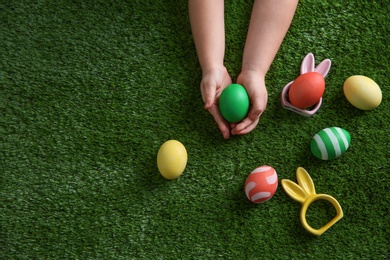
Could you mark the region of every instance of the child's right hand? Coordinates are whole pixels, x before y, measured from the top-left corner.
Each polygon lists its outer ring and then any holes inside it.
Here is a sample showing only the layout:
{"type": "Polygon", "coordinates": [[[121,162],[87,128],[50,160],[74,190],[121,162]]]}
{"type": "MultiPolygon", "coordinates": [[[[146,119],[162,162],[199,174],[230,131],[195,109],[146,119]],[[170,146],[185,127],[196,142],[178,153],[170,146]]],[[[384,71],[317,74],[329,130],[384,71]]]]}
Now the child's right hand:
{"type": "Polygon", "coordinates": [[[220,130],[224,138],[227,139],[230,137],[230,132],[231,130],[230,125],[222,116],[219,110],[218,104],[219,98],[222,92],[228,85],[232,84],[231,78],[226,68],[222,66],[221,68],[217,68],[204,71],[200,88],[201,88],[201,92],[204,103],[205,103],[204,108],[208,110],[214,119],[217,123],[220,130]]]}
{"type": "Polygon", "coordinates": [[[242,71],[237,79],[237,83],[244,86],[248,94],[251,103],[249,111],[247,117],[240,122],[231,124],[232,131],[230,132],[234,135],[241,135],[246,134],[254,130],[258,123],[260,117],[266,108],[267,104],[268,96],[264,77],[259,72],[251,71],[242,71]]]}

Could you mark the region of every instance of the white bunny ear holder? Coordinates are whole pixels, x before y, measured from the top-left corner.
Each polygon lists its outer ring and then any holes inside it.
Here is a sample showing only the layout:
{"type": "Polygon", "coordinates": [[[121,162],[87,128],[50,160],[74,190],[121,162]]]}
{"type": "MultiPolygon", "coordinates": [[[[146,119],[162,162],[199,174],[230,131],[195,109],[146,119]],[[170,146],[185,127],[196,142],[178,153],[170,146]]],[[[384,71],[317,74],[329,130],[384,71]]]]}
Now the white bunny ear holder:
{"type": "MultiPolygon", "coordinates": [[[[310,53],[306,55],[301,64],[300,73],[301,75],[310,72],[316,72],[321,74],[325,78],[329,71],[331,66],[331,60],[327,59],[323,60],[316,68],[315,65],[315,59],[313,54],[310,53]]],[[[296,107],[290,103],[287,99],[288,92],[290,87],[294,81],[290,81],[283,89],[281,95],[281,103],[284,108],[297,113],[304,116],[309,117],[316,113],[320,107],[322,103],[322,96],[318,103],[314,105],[311,109],[301,109],[296,107]]]]}

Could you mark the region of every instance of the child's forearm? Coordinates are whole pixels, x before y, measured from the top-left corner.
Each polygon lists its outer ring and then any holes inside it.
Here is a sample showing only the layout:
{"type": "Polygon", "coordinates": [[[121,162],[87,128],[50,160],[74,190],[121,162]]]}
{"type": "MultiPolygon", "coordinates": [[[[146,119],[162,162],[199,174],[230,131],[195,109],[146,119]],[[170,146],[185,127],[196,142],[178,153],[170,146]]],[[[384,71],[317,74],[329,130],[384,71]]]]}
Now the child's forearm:
{"type": "Polygon", "coordinates": [[[284,38],[293,18],[298,2],[298,0],[256,0],[253,7],[243,58],[242,71],[253,71],[261,74],[264,78],[284,38]]]}
{"type": "Polygon", "coordinates": [[[189,0],[189,13],[191,26],[195,44],[200,64],[203,72],[207,71],[219,66],[223,66],[225,47],[224,13],[224,0],[189,0]]]}

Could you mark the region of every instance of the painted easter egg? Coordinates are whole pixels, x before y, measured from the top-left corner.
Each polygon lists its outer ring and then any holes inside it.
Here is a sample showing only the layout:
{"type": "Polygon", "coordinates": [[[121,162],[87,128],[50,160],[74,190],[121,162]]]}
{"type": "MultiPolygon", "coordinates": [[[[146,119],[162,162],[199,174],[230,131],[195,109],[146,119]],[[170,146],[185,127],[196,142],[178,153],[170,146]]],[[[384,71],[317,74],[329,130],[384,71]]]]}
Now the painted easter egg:
{"type": "Polygon", "coordinates": [[[316,72],[308,72],[300,76],[294,81],[290,87],[288,94],[289,99],[291,104],[301,109],[309,108],[319,102],[325,90],[325,81],[324,77],[320,74],[316,72]]]}
{"type": "Polygon", "coordinates": [[[231,84],[224,89],[221,94],[219,100],[219,109],[224,119],[229,122],[234,123],[243,120],[246,116],[249,110],[250,102],[249,97],[245,89],[242,85],[238,84],[231,84]]]}
{"type": "Polygon", "coordinates": [[[250,173],[247,178],[245,184],[244,188],[247,198],[252,202],[257,204],[262,203],[272,198],[272,197],[276,191],[278,184],[278,177],[276,172],[274,168],[268,165],[264,165],[257,168],[250,173]]]}
{"type": "Polygon", "coordinates": [[[183,172],[186,166],[187,162],[187,152],[183,144],[175,139],[167,141],[159,148],[157,156],[157,163],[158,169],[162,176],[169,180],[174,179],[180,176],[183,172]]]}
{"type": "Polygon", "coordinates": [[[312,138],[310,146],[311,151],[315,157],[324,160],[330,160],[338,157],[347,151],[350,145],[351,139],[350,135],[345,129],[338,127],[330,127],[321,130],[316,134],[312,138]]]}
{"type": "Polygon", "coordinates": [[[375,81],[365,76],[357,75],[349,77],[344,83],[343,89],[345,96],[350,103],[354,106],[362,110],[371,110],[379,106],[382,100],[382,94],[381,90],[375,81]]]}

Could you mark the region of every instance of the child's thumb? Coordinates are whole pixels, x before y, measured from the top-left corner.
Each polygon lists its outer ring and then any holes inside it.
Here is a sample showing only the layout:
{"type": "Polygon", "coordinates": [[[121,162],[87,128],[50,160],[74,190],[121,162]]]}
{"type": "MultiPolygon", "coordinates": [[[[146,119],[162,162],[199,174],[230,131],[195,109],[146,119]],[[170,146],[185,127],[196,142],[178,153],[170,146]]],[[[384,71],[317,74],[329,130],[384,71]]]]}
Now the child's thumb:
{"type": "Polygon", "coordinates": [[[255,120],[259,118],[264,111],[263,107],[262,107],[261,103],[257,102],[255,103],[254,103],[251,110],[249,114],[249,118],[254,121],[255,120]]]}
{"type": "Polygon", "coordinates": [[[207,109],[208,109],[213,105],[215,97],[215,89],[213,88],[208,87],[204,87],[203,89],[202,87],[202,95],[204,103],[205,103],[204,108],[207,109]]]}

